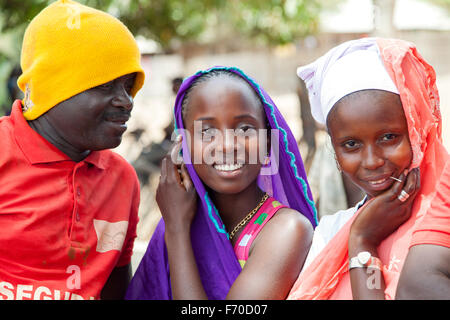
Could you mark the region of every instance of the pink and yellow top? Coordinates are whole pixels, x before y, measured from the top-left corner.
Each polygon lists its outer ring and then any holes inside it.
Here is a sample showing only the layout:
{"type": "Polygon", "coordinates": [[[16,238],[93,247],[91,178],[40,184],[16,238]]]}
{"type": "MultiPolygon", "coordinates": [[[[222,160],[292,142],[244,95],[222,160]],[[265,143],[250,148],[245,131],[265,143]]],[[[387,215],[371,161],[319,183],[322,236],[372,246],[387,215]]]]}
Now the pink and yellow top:
{"type": "Polygon", "coordinates": [[[242,268],[243,268],[245,264],[248,259],[250,248],[254,240],[267,222],[273,217],[278,210],[287,206],[283,205],[272,197],[269,197],[264,203],[261,207],[252,218],[241,233],[234,247],[235,253],[242,268]]]}

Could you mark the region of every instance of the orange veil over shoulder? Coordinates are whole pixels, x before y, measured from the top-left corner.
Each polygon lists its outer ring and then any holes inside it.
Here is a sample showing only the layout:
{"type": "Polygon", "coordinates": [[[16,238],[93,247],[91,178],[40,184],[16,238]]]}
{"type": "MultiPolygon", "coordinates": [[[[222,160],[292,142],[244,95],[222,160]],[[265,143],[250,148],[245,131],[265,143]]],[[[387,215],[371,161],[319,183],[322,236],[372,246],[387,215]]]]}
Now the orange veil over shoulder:
{"type": "MultiPolygon", "coordinates": [[[[386,299],[394,299],[399,278],[411,241],[412,234],[428,211],[432,199],[436,191],[436,187],[446,162],[450,159],[442,143],[441,133],[442,129],[442,123],[439,105],[439,98],[434,70],[421,56],[413,44],[402,40],[376,38],[376,42],[384,65],[399,91],[408,125],[409,136],[413,152],[413,158],[410,169],[420,167],[421,179],[421,187],[413,205],[411,218],[380,244],[378,251],[380,258],[383,263],[383,273],[386,285],[385,294],[386,299]]],[[[287,299],[352,299],[352,294],[348,269],[348,241],[351,224],[364,206],[339,230],[339,231],[305,270],[300,274],[287,299]]],[[[450,189],[447,194],[450,198],[450,189]]]]}

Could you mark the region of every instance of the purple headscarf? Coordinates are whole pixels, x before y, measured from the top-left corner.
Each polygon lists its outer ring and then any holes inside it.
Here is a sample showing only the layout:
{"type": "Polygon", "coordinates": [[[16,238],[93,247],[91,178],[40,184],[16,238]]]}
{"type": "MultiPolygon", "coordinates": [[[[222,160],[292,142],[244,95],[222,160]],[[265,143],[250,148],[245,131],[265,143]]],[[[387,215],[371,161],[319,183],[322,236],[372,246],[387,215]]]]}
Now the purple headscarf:
{"type": "MultiPolygon", "coordinates": [[[[203,75],[215,70],[226,70],[236,74],[249,83],[261,99],[267,119],[271,129],[278,129],[278,144],[272,140],[270,163],[276,165],[271,174],[259,174],[258,179],[258,185],[263,190],[283,204],[298,211],[308,218],[314,227],[317,225],[317,215],[297,143],[283,117],[267,93],[252,79],[235,67],[214,67],[204,71],[200,71],[183,81],[176,98],[174,110],[175,122],[175,127],[183,136],[183,158],[199,198],[197,212],[191,227],[191,237],[193,249],[203,286],[209,299],[224,299],[228,293],[231,286],[241,271],[240,265],[236,257],[227,232],[218,212],[207,193],[203,184],[195,171],[191,161],[184,131],[182,116],[182,102],[186,92],[195,80],[203,75]]],[[[157,299],[161,300],[172,299],[168,259],[164,238],[164,222],[162,218],[153,235],[146,252],[127,290],[125,299],[157,299]]]]}

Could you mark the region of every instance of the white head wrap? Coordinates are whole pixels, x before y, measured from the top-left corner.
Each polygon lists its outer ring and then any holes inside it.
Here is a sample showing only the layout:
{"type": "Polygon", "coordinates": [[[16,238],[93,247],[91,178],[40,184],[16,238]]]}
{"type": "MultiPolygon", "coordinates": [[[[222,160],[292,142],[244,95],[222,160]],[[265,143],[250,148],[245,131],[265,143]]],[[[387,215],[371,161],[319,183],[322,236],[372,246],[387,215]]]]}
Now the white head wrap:
{"type": "Polygon", "coordinates": [[[324,55],[312,63],[297,69],[297,75],[305,81],[308,91],[312,114],[315,120],[320,123],[325,124],[328,114],[336,102],[346,95],[357,91],[369,89],[376,89],[388,91],[398,94],[398,90],[383,65],[378,49],[375,38],[365,38],[346,42],[332,49],[324,55]]]}

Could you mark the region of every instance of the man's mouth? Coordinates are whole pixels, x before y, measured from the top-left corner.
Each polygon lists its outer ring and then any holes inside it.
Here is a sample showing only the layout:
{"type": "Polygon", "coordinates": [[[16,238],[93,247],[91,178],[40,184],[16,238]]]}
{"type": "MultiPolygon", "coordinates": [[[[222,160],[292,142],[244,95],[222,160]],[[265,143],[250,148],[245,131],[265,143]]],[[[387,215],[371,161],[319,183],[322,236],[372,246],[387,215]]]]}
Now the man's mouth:
{"type": "Polygon", "coordinates": [[[118,115],[114,116],[108,116],[104,119],[106,119],[106,121],[120,123],[125,123],[129,120],[130,116],[128,115],[118,115]]]}
{"type": "Polygon", "coordinates": [[[131,115],[122,113],[120,114],[112,114],[106,115],[104,119],[122,131],[126,130],[127,128],[127,124],[125,123],[129,120],[130,116],[131,115]]]}

